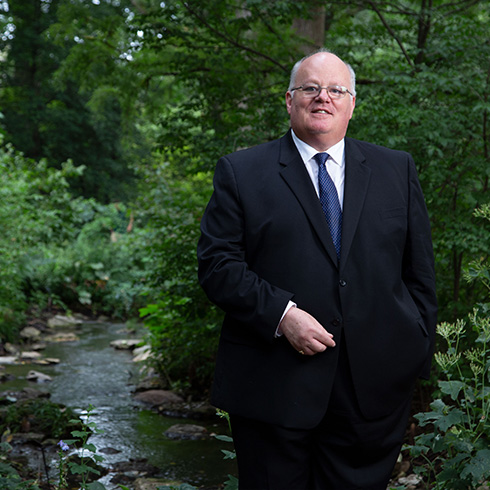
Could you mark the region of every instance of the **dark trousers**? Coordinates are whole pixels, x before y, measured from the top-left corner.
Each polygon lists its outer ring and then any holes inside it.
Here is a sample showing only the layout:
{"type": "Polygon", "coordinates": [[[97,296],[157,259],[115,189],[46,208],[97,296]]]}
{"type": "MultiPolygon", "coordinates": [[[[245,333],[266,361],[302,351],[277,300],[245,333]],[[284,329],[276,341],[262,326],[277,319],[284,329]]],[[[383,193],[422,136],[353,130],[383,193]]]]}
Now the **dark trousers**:
{"type": "Polygon", "coordinates": [[[341,348],[341,356],[328,410],[320,424],[310,430],[285,428],[252,420],[231,414],[232,431],[237,455],[240,490],[385,490],[402,445],[410,409],[410,399],[388,416],[378,420],[366,420],[359,410],[346,357],[345,349],[341,348]]]}

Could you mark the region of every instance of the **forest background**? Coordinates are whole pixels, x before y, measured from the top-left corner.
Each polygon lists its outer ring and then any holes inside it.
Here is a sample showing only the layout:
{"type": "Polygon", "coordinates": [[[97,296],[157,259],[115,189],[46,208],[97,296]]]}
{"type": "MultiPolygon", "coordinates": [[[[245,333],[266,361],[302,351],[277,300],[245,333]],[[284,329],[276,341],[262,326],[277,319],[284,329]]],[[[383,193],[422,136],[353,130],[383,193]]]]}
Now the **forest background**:
{"type": "Polygon", "coordinates": [[[0,227],[0,342],[15,341],[28,319],[51,311],[68,310],[123,319],[142,318],[153,352],[153,365],[173,386],[202,397],[208,393],[222,314],[208,302],[197,283],[195,251],[201,215],[212,190],[212,173],[218,156],[281,136],[289,126],[284,97],[292,64],[304,54],[324,46],[352,64],[358,76],[356,110],[347,135],[412,153],[416,161],[432,224],[441,320],[451,322],[471,312],[476,304],[488,303],[489,224],[473,213],[488,201],[490,166],[490,2],[471,0],[340,1],[256,0],[0,0],[0,227]]]}

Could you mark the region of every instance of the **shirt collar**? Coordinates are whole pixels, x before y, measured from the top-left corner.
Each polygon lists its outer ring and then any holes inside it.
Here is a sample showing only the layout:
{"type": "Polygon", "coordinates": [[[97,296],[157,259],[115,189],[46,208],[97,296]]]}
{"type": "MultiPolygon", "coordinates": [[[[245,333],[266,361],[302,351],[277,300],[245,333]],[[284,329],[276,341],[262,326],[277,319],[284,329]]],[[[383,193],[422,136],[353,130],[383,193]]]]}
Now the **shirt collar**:
{"type": "MultiPolygon", "coordinates": [[[[291,130],[292,138],[305,164],[316,154],[320,152],[317,150],[298,138],[292,129],[291,130]]],[[[335,163],[341,167],[344,165],[345,139],[343,139],[331,147],[327,151],[329,156],[335,163]]]]}

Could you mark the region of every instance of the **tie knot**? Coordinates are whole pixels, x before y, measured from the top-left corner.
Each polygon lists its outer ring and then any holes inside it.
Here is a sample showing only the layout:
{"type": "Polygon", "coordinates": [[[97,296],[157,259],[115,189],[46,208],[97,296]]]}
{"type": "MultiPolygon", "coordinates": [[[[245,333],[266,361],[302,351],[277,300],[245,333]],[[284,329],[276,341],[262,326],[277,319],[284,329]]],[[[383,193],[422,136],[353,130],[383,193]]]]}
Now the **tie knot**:
{"type": "Polygon", "coordinates": [[[321,166],[326,162],[329,156],[329,154],[325,152],[321,152],[323,153],[318,153],[314,155],[314,158],[318,165],[321,166]]]}

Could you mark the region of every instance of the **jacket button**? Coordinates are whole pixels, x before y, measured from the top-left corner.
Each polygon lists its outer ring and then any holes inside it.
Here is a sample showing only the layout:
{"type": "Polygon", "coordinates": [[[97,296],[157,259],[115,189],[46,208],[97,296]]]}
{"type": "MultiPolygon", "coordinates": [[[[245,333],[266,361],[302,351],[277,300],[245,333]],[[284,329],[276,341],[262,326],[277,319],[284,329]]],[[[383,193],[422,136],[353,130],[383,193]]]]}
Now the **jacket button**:
{"type": "Polygon", "coordinates": [[[335,326],[339,326],[341,324],[341,320],[340,318],[336,318],[330,323],[335,326]]]}
{"type": "Polygon", "coordinates": [[[341,287],[345,287],[347,285],[346,281],[341,279],[339,282],[339,283],[341,287]]]}

